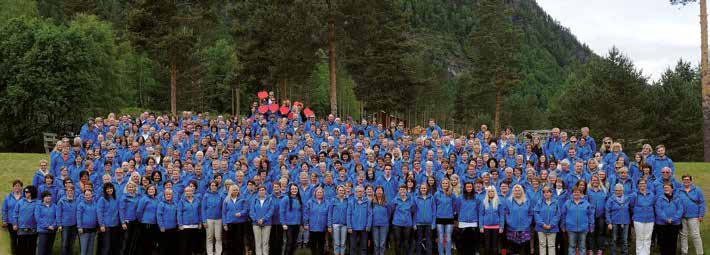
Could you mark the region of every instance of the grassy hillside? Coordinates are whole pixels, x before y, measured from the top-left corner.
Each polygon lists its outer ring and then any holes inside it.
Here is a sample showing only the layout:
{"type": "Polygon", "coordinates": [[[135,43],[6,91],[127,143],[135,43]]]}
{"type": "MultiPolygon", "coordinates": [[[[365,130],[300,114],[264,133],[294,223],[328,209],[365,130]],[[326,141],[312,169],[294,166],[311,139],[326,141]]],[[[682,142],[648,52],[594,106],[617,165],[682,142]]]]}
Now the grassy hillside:
{"type": "MultiPolygon", "coordinates": [[[[39,161],[48,157],[44,154],[0,153],[0,203],[4,198],[10,189],[12,180],[19,178],[25,183],[29,183],[39,161]]],[[[678,178],[684,173],[689,173],[694,177],[694,181],[707,195],[710,190],[710,163],[676,163],[677,172],[676,174],[678,178]]],[[[704,250],[710,250],[710,225],[705,220],[701,227],[701,232],[704,242],[704,250]]],[[[10,254],[7,232],[3,230],[0,233],[0,254],[10,254]]],[[[60,240],[58,235],[55,243],[55,249],[58,250],[60,240]]],[[[300,254],[309,254],[304,249],[300,254]]],[[[75,250],[78,254],[78,240],[77,247],[75,250]]],[[[706,194],[706,200],[708,199],[706,194]]]]}

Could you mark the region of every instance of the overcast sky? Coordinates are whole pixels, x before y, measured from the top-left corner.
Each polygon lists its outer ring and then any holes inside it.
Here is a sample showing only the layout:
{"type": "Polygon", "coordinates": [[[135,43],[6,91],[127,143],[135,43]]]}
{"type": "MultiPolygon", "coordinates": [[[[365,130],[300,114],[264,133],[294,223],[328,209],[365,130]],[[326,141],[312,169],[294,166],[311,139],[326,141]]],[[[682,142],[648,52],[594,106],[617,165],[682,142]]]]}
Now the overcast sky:
{"type": "Polygon", "coordinates": [[[695,65],[700,62],[700,46],[699,7],[697,3],[692,3],[686,6],[671,6],[668,0],[537,0],[538,4],[550,15],[564,26],[570,28],[571,32],[583,43],[587,44],[594,52],[602,56],[606,55],[611,47],[615,46],[632,59],[636,66],[642,70],[644,74],[655,80],[659,78],[661,73],[667,68],[674,65],[681,58],[695,65]]]}

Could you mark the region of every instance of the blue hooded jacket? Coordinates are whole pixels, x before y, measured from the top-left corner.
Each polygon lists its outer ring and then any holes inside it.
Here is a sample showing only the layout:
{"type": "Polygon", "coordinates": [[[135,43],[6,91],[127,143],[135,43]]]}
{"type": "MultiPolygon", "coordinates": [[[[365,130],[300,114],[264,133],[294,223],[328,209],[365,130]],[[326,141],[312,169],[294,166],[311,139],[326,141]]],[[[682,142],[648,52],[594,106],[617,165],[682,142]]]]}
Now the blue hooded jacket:
{"type": "Polygon", "coordinates": [[[551,233],[555,233],[559,232],[560,212],[559,204],[556,200],[552,199],[549,205],[546,201],[542,200],[536,205],[534,214],[535,226],[535,232],[551,233]],[[544,229],[544,225],[549,225],[552,227],[548,230],[544,229]]]}
{"type": "Polygon", "coordinates": [[[656,215],[655,220],[655,224],[660,225],[669,225],[668,220],[672,220],[670,224],[675,225],[681,225],[681,218],[685,211],[684,204],[681,198],[677,195],[673,195],[670,201],[664,194],[660,194],[657,198],[655,205],[655,209],[656,215]]]}
{"type": "Polygon", "coordinates": [[[372,207],[371,211],[372,221],[371,226],[388,226],[389,224],[390,217],[392,213],[392,207],[390,203],[386,203],[381,205],[371,200],[371,207],[372,207]]]}
{"type": "Polygon", "coordinates": [[[119,225],[119,210],[118,201],[113,198],[107,198],[103,196],[99,198],[97,206],[98,208],[98,218],[99,226],[106,227],[114,227],[119,225]]]}
{"type": "Polygon", "coordinates": [[[201,207],[201,219],[204,224],[209,219],[213,220],[222,218],[222,206],[224,199],[218,192],[212,192],[208,190],[202,195],[200,209],[201,207]]]}
{"type": "Polygon", "coordinates": [[[37,232],[42,233],[53,233],[56,229],[58,227],[56,223],[56,205],[52,203],[47,205],[41,202],[35,206],[34,213],[35,220],[37,224],[37,232]],[[53,227],[55,230],[49,230],[48,227],[53,227]]]}
{"type": "Polygon", "coordinates": [[[588,201],[583,199],[579,200],[579,203],[575,203],[573,199],[570,199],[561,207],[562,229],[566,231],[575,232],[589,232],[593,230],[594,224],[594,208],[588,201]]]}
{"type": "Polygon", "coordinates": [[[436,218],[449,219],[454,219],[454,205],[456,197],[451,192],[451,195],[447,195],[441,191],[437,191],[434,196],[434,200],[436,205],[436,218]]]}
{"type": "Polygon", "coordinates": [[[15,208],[18,203],[23,199],[21,195],[19,199],[15,199],[15,197],[13,193],[9,193],[5,198],[2,203],[2,222],[14,225],[16,224],[15,217],[14,212],[15,214],[15,208]]]}
{"type": "Polygon", "coordinates": [[[423,197],[419,194],[414,196],[415,210],[416,208],[414,217],[416,225],[428,225],[435,226],[435,222],[436,206],[434,201],[433,196],[429,195],[423,197]]]}
{"type": "Polygon", "coordinates": [[[347,213],[349,201],[345,196],[342,201],[336,197],[331,200],[329,205],[328,220],[328,226],[329,228],[336,224],[344,225],[347,224],[347,213]]]}
{"type": "Polygon", "coordinates": [[[284,196],[280,203],[279,211],[281,223],[284,225],[301,225],[303,216],[302,217],[303,210],[301,202],[297,199],[289,196],[284,196]]]}
{"type": "Polygon", "coordinates": [[[158,206],[157,213],[157,222],[158,226],[162,229],[173,229],[177,228],[178,220],[177,221],[178,211],[178,205],[172,201],[161,201],[158,206]]]}
{"type": "Polygon", "coordinates": [[[15,211],[13,215],[15,217],[15,221],[19,229],[34,229],[37,227],[37,223],[34,217],[34,212],[35,208],[40,202],[36,199],[29,201],[26,199],[21,199],[15,207],[15,211]]]}
{"type": "Polygon", "coordinates": [[[92,201],[88,201],[83,198],[78,204],[76,212],[77,214],[77,227],[81,229],[82,228],[96,228],[98,225],[98,217],[97,212],[98,212],[96,204],[92,201]]]}
{"type": "Polygon", "coordinates": [[[136,211],[136,215],[140,222],[146,224],[157,224],[157,213],[159,201],[158,201],[157,197],[143,196],[139,202],[136,211]]]}
{"type": "Polygon", "coordinates": [[[272,200],[272,207],[273,207],[271,220],[270,220],[272,225],[281,225],[280,210],[281,202],[284,196],[282,195],[278,197],[272,194],[271,196],[272,200]]]}
{"type": "Polygon", "coordinates": [[[652,193],[648,191],[645,193],[637,192],[632,198],[630,206],[632,207],[633,211],[633,216],[632,214],[633,221],[644,223],[650,223],[654,222],[654,211],[656,196],[652,193]]]}
{"type": "Polygon", "coordinates": [[[248,209],[249,205],[246,199],[242,196],[237,197],[234,201],[229,195],[224,201],[222,207],[222,224],[224,225],[236,223],[243,223],[247,221],[249,216],[248,213],[248,209]],[[236,215],[239,214],[239,216],[236,215]]]}
{"type": "Polygon", "coordinates": [[[525,200],[523,203],[519,203],[512,197],[507,203],[505,210],[507,229],[513,231],[529,231],[531,226],[534,215],[534,207],[529,200],[525,200]]]}
{"type": "Polygon", "coordinates": [[[592,188],[591,188],[587,191],[587,195],[586,197],[587,199],[592,205],[595,209],[595,213],[594,216],[595,218],[602,217],[605,215],[605,208],[608,196],[607,192],[600,188],[596,191],[592,188]]]}
{"type": "Polygon", "coordinates": [[[119,200],[119,216],[121,223],[127,223],[133,221],[137,219],[136,211],[140,198],[137,193],[133,196],[128,193],[124,193],[119,200]]]}
{"type": "Polygon", "coordinates": [[[687,193],[683,187],[679,193],[683,199],[685,210],[683,217],[686,218],[693,218],[704,217],[706,206],[705,199],[702,191],[694,185],[690,185],[690,189],[687,193]]]}
{"type": "Polygon", "coordinates": [[[268,226],[272,224],[272,218],[274,210],[274,198],[267,195],[265,198],[263,206],[258,198],[254,199],[250,207],[249,212],[249,216],[252,220],[252,224],[257,225],[259,220],[263,220],[263,225],[268,226]]]}
{"type": "Polygon", "coordinates": [[[304,210],[303,225],[309,227],[309,231],[316,232],[324,232],[327,228],[328,214],[329,205],[324,198],[320,203],[313,197],[306,205],[304,210]]]}
{"type": "Polygon", "coordinates": [[[631,224],[630,205],[631,197],[624,195],[620,203],[618,200],[616,195],[612,195],[607,201],[606,206],[605,204],[606,220],[607,224],[631,224]]]}
{"type": "Polygon", "coordinates": [[[79,203],[76,198],[69,201],[65,196],[64,198],[60,199],[57,205],[56,218],[57,226],[62,226],[64,227],[77,225],[77,206],[79,203]]]}
{"type": "Polygon", "coordinates": [[[177,220],[179,226],[190,225],[200,225],[202,222],[201,212],[200,205],[200,201],[197,197],[193,197],[193,201],[191,202],[185,197],[183,197],[178,204],[177,220]]]}
{"type": "Polygon", "coordinates": [[[465,198],[465,195],[462,195],[457,198],[456,206],[456,210],[458,215],[458,221],[468,223],[478,223],[479,221],[478,214],[480,205],[480,201],[475,196],[470,199],[465,198]]]}
{"type": "Polygon", "coordinates": [[[350,205],[348,206],[347,217],[347,227],[352,230],[357,231],[369,230],[372,225],[372,220],[370,204],[371,202],[364,197],[360,200],[354,198],[350,201],[350,205]]]}
{"type": "Polygon", "coordinates": [[[504,208],[505,208],[504,201],[500,200],[496,208],[493,206],[493,202],[494,201],[490,200],[487,205],[484,201],[480,204],[478,213],[479,215],[479,219],[481,222],[478,226],[498,226],[501,228],[505,225],[504,208]]]}
{"type": "Polygon", "coordinates": [[[393,216],[392,225],[396,226],[405,227],[414,227],[414,222],[413,218],[415,210],[415,205],[411,196],[407,195],[406,201],[399,196],[395,197],[393,204],[394,209],[393,216]]]}

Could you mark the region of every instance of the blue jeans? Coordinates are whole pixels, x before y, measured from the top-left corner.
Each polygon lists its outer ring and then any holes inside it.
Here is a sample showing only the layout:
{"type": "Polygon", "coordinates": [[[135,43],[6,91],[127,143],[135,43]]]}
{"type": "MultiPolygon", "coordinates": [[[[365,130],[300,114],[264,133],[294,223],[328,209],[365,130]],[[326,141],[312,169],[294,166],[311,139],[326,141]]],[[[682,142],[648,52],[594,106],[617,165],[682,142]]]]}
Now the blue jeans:
{"type": "Polygon", "coordinates": [[[88,233],[85,232],[79,235],[80,241],[80,247],[81,255],[91,255],[93,254],[93,250],[96,232],[92,232],[88,233]]]}
{"type": "Polygon", "coordinates": [[[568,231],[569,246],[568,250],[568,254],[571,255],[575,255],[576,253],[576,249],[579,249],[579,254],[585,254],[586,252],[586,241],[585,243],[587,232],[576,232],[568,231]]]}
{"type": "Polygon", "coordinates": [[[385,243],[387,239],[388,231],[388,226],[373,226],[372,228],[373,234],[374,250],[374,254],[377,255],[384,255],[385,253],[385,243]]]}
{"type": "Polygon", "coordinates": [[[438,236],[438,249],[439,255],[451,255],[452,236],[453,228],[454,228],[453,224],[445,224],[447,225],[440,224],[436,225],[438,236]]]}
{"type": "Polygon", "coordinates": [[[346,250],[345,249],[345,245],[347,233],[347,226],[346,226],[342,224],[334,224],[332,228],[333,241],[334,251],[335,254],[345,254],[346,250]]]}
{"type": "Polygon", "coordinates": [[[61,237],[61,254],[64,255],[70,255],[74,254],[73,250],[75,242],[77,235],[77,227],[75,226],[64,226],[63,228],[62,226],[61,237]]]}
{"type": "Polygon", "coordinates": [[[616,254],[617,240],[621,239],[621,254],[625,255],[628,254],[628,242],[629,224],[613,224],[611,233],[612,237],[611,239],[610,254],[612,255],[616,254]]]}
{"type": "Polygon", "coordinates": [[[38,238],[38,253],[39,255],[52,254],[52,249],[54,242],[56,234],[55,232],[51,232],[47,233],[39,233],[38,238]]]}

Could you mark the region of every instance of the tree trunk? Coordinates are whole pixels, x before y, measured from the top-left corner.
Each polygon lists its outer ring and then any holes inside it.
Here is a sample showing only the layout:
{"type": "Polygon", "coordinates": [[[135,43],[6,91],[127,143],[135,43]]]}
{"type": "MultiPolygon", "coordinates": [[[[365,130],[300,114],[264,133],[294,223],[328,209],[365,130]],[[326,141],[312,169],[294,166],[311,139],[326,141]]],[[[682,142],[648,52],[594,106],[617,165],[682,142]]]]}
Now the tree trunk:
{"type": "Polygon", "coordinates": [[[330,102],[331,114],[337,114],[338,107],[337,103],[336,84],[336,64],[335,59],[336,59],[335,55],[334,36],[334,22],[332,17],[330,17],[328,23],[328,49],[329,67],[330,89],[330,102]]]}
{"type": "Polygon", "coordinates": [[[708,32],[707,9],[707,4],[706,0],[700,0],[701,45],[701,65],[702,99],[703,121],[703,128],[704,134],[703,138],[704,150],[704,162],[710,162],[710,77],[708,71],[708,32]]]}
{"type": "Polygon", "coordinates": [[[287,99],[286,90],[286,79],[282,79],[280,82],[279,87],[279,91],[281,96],[280,96],[282,101],[287,99]]]}
{"type": "Polygon", "coordinates": [[[236,104],[236,110],[235,114],[236,116],[240,116],[241,111],[240,110],[240,85],[238,82],[236,88],[235,86],[235,90],[236,104]]]}
{"type": "Polygon", "coordinates": [[[176,78],[177,74],[176,65],[175,61],[171,61],[170,66],[170,97],[171,113],[175,116],[177,116],[176,101],[176,78]]]}
{"type": "Polygon", "coordinates": [[[498,138],[498,134],[500,129],[500,118],[501,104],[502,98],[500,89],[497,89],[496,94],[495,108],[494,119],[494,137],[498,138]]]}

